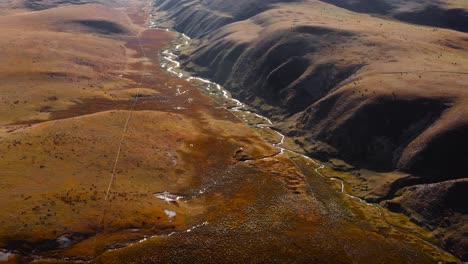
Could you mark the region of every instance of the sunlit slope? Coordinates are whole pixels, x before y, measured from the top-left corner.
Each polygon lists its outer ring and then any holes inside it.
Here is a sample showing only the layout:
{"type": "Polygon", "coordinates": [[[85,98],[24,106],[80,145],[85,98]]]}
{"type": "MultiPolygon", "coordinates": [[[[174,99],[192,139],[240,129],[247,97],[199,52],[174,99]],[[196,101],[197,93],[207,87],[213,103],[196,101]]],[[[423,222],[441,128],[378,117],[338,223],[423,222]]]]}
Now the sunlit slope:
{"type": "Polygon", "coordinates": [[[134,34],[136,30],[129,22],[127,17],[98,5],[87,5],[76,7],[67,7],[30,13],[22,13],[0,17],[0,23],[2,30],[0,41],[1,49],[0,73],[3,81],[0,85],[1,97],[0,110],[2,114],[0,121],[1,125],[25,122],[33,120],[48,120],[51,111],[62,110],[77,103],[81,98],[92,97],[109,98],[103,86],[109,89],[116,85],[124,85],[127,81],[118,77],[127,68],[127,50],[122,36],[134,34]]]}

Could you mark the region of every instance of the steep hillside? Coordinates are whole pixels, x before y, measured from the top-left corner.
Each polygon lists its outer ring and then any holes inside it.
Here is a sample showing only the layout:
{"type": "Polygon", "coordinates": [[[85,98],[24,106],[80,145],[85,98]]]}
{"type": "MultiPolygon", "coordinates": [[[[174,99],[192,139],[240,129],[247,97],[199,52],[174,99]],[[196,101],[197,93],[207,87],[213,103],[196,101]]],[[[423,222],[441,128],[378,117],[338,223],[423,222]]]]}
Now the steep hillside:
{"type": "Polygon", "coordinates": [[[467,1],[451,0],[446,1],[440,0],[424,1],[386,0],[321,0],[328,3],[356,12],[366,13],[380,15],[410,23],[446,28],[468,32],[468,5],[467,1]]]}
{"type": "MultiPolygon", "coordinates": [[[[468,78],[468,37],[464,21],[466,13],[465,4],[459,1],[443,2],[425,6],[416,1],[382,1],[371,4],[366,1],[258,1],[236,1],[235,9],[231,1],[178,1],[156,0],[156,7],[160,12],[159,23],[168,25],[197,39],[191,51],[184,51],[185,68],[212,79],[228,88],[234,95],[277,121],[279,128],[296,138],[296,142],[310,155],[324,159],[339,158],[354,166],[352,173],[357,177],[349,182],[358,195],[373,201],[394,200],[391,209],[404,212],[420,223],[442,235],[447,247],[466,259],[467,243],[463,237],[453,235],[452,229],[467,233],[467,227],[462,224],[466,217],[465,211],[447,209],[444,213],[434,210],[416,217],[417,207],[408,205],[415,197],[413,193],[429,184],[443,184],[447,181],[457,189],[467,190],[464,181],[468,167],[468,78]],[[446,15],[450,20],[427,16],[424,10],[435,7],[441,10],[455,10],[458,16],[446,15]],[[453,222],[443,224],[430,219],[438,219],[443,215],[449,215],[453,222]],[[389,172],[399,172],[398,177],[387,177],[389,172]],[[416,16],[407,12],[420,12],[416,16]],[[363,191],[355,186],[365,186],[363,191]]],[[[439,202],[451,209],[455,200],[444,200],[446,189],[441,188],[441,193],[429,203],[439,202]]]]}
{"type": "Polygon", "coordinates": [[[235,1],[224,1],[214,0],[196,1],[176,0],[174,1],[168,0],[155,1],[160,11],[167,11],[168,18],[170,18],[174,24],[174,28],[185,32],[190,35],[200,37],[228,24],[232,23],[252,17],[269,9],[273,4],[283,2],[295,2],[295,0],[276,0],[254,1],[245,0],[235,1]]]}

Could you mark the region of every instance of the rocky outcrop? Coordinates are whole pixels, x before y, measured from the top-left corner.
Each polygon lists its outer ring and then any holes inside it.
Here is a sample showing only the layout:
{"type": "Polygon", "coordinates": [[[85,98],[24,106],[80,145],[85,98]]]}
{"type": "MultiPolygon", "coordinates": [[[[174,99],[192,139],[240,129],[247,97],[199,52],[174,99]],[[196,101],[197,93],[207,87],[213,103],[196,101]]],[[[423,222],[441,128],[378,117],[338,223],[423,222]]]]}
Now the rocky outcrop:
{"type": "Polygon", "coordinates": [[[468,259],[468,246],[466,235],[468,231],[468,209],[465,202],[468,198],[468,178],[448,181],[438,183],[417,185],[405,188],[401,191],[401,195],[386,203],[387,206],[396,211],[402,211],[409,215],[413,220],[427,227],[435,232],[436,236],[442,239],[445,243],[445,247],[450,248],[463,259],[468,259]]]}

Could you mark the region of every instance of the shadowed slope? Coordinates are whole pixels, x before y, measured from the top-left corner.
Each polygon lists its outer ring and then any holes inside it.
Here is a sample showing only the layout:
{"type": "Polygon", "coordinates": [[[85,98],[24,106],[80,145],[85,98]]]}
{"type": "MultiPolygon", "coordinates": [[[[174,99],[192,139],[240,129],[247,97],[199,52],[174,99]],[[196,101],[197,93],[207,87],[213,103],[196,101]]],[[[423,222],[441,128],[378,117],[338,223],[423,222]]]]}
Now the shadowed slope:
{"type": "Polygon", "coordinates": [[[454,1],[418,1],[414,0],[410,1],[392,0],[321,0],[328,3],[356,12],[382,15],[398,19],[405,22],[436,27],[447,28],[464,32],[468,32],[468,7],[466,3],[459,6],[455,3],[451,5],[454,1]]]}
{"type": "MultiPolygon", "coordinates": [[[[266,6],[258,1],[258,12],[251,12],[252,3],[246,6],[240,5],[250,17],[237,17],[238,10],[232,11],[219,1],[201,2],[190,1],[174,2],[159,0],[155,6],[164,13],[159,21],[172,20],[175,28],[198,39],[191,50],[183,50],[184,67],[224,85],[236,96],[254,106],[260,112],[281,121],[280,127],[294,137],[308,154],[325,159],[338,157],[358,167],[383,172],[399,171],[413,174],[409,181],[401,180],[395,186],[443,182],[466,177],[467,148],[454,146],[466,146],[468,138],[459,135],[467,134],[468,114],[468,92],[465,88],[468,83],[468,38],[465,33],[404,23],[390,18],[409,12],[415,14],[429,6],[405,1],[333,1],[334,5],[312,0],[274,3],[266,6]],[[192,14],[199,13],[204,15],[195,16],[196,23],[189,23],[192,14]],[[363,13],[386,15],[376,18],[363,13]],[[352,12],[335,6],[341,6],[360,13],[352,12]],[[225,18],[222,23],[215,23],[221,17],[225,18]]],[[[457,16],[429,15],[447,11],[436,10],[411,17],[413,23],[446,27],[464,31],[465,11],[456,11],[457,16]]],[[[377,173],[369,178],[358,178],[359,184],[378,189],[390,184],[388,179],[377,173]]],[[[439,4],[443,10],[464,9],[464,2],[451,1],[450,4],[439,4]]],[[[466,229],[455,223],[460,232],[466,229]]],[[[457,237],[457,243],[467,243],[457,237]]],[[[465,257],[458,247],[457,254],[465,257]]],[[[363,198],[368,193],[358,192],[363,198]]],[[[396,190],[390,196],[400,194],[396,190]]]]}

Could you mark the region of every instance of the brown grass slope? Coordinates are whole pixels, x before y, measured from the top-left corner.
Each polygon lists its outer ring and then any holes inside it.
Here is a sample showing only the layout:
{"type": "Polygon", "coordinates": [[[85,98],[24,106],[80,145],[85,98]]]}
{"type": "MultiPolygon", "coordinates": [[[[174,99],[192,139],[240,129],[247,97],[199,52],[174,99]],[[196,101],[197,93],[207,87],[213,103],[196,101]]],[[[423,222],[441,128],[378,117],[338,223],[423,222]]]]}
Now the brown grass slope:
{"type": "Polygon", "coordinates": [[[0,120],[1,125],[26,122],[32,120],[47,120],[51,112],[65,109],[77,103],[81,98],[92,97],[98,97],[105,98],[110,96],[102,88],[107,85],[108,89],[117,83],[127,82],[118,77],[126,67],[126,50],[123,39],[118,39],[112,34],[127,35],[133,34],[137,31],[129,22],[127,17],[111,11],[100,5],[87,5],[78,7],[65,7],[35,12],[22,12],[0,17],[0,24],[2,31],[0,41],[0,56],[2,60],[0,71],[3,80],[0,86],[1,98],[0,110],[3,114],[0,120]]]}
{"type": "Polygon", "coordinates": [[[186,263],[194,260],[205,263],[224,263],[230,260],[249,262],[305,262],[327,260],[337,263],[378,261],[389,263],[432,263],[437,260],[454,261],[454,257],[435,249],[413,236],[401,244],[401,234],[389,228],[375,213],[347,205],[353,203],[333,189],[333,185],[324,178],[315,178],[317,191],[312,197],[305,177],[316,174],[307,160],[296,159],[309,169],[305,175],[286,155],[274,155],[280,152],[229,112],[202,94],[188,82],[169,73],[159,65],[160,52],[173,38],[172,34],[162,30],[144,29],[132,23],[126,13],[135,21],[142,23],[146,15],[136,3],[130,3],[129,9],[99,5],[60,6],[37,11],[21,9],[4,13],[0,20],[4,32],[0,65],[2,111],[0,129],[0,260],[8,259],[12,263],[61,263],[90,260],[94,263],[186,263]],[[165,191],[183,197],[178,201],[163,201],[154,195],[165,191]],[[138,91],[138,99],[133,112],[129,110],[138,91]],[[145,242],[136,242],[154,235],[145,242]]]}
{"type": "MultiPolygon", "coordinates": [[[[286,204],[282,204],[282,215],[315,222],[319,204],[309,198],[301,175],[286,157],[272,158],[262,162],[276,166],[275,172],[269,173],[262,168],[235,160],[237,152],[253,160],[272,156],[279,152],[231,114],[203,95],[191,84],[168,73],[159,66],[159,54],[173,37],[169,32],[157,30],[148,30],[136,25],[145,14],[131,12],[142,8],[136,3],[130,3],[129,9],[95,4],[51,8],[33,12],[22,9],[4,13],[0,18],[2,28],[0,69],[1,83],[0,148],[0,262],[6,258],[13,263],[24,263],[42,258],[91,260],[111,248],[123,247],[144,237],[157,234],[163,237],[173,232],[182,234],[205,221],[219,221],[218,231],[226,229],[222,220],[226,214],[239,222],[232,223],[241,227],[244,215],[231,215],[256,202],[262,208],[271,208],[257,201],[260,194],[272,201],[281,197],[292,200],[300,207],[307,201],[308,215],[300,216],[286,204]],[[154,194],[165,191],[184,196],[182,201],[169,202],[156,198],[154,194]],[[133,111],[129,111],[136,95],[139,99],[133,111]],[[127,13],[137,22],[133,23],[127,13]]],[[[385,245],[397,251],[395,258],[407,252],[394,241],[385,245]]],[[[429,254],[422,254],[421,260],[428,263],[433,258],[429,254]]],[[[150,259],[160,256],[150,249],[150,259]]],[[[417,252],[424,252],[423,247],[413,246],[417,252]]],[[[280,214],[276,203],[275,214],[280,214]]],[[[269,212],[261,221],[271,216],[269,212]]]]}
{"type": "MultiPolygon", "coordinates": [[[[456,26],[426,23],[431,17],[423,14],[412,24],[393,19],[406,10],[419,10],[416,2],[386,2],[395,13],[377,17],[365,13],[383,13],[365,8],[371,8],[366,1],[352,1],[361,5],[358,13],[319,1],[239,1],[236,9],[231,10],[227,1],[172,1],[158,0],[158,7],[177,29],[200,39],[190,54],[186,54],[185,67],[225,85],[238,97],[257,107],[258,111],[283,121],[281,126],[302,145],[309,154],[324,158],[339,157],[358,167],[380,172],[401,171],[412,175],[392,184],[383,177],[377,185],[392,185],[388,192],[378,195],[374,200],[390,199],[404,192],[401,202],[408,201],[411,189],[401,189],[407,185],[437,183],[457,179],[465,179],[468,168],[468,77],[468,35],[456,26]],[[436,27],[420,26],[426,24],[459,29],[455,31],[436,27]],[[250,16],[242,17],[242,9],[250,16]]],[[[467,231],[461,220],[466,218],[466,211],[458,210],[451,199],[445,201],[448,210],[423,214],[420,218],[430,229],[453,227],[462,233],[467,231]],[[444,226],[441,221],[428,221],[432,218],[452,217],[455,222],[444,226]]],[[[447,243],[447,247],[466,259],[466,239],[458,237],[447,243]]],[[[437,4],[441,8],[459,8],[463,18],[466,10],[463,2],[449,1],[437,4]]],[[[410,215],[417,215],[416,208],[408,205],[404,211],[410,215]]],[[[450,183],[465,188],[462,180],[450,183]]],[[[335,1],[346,8],[346,1],[335,1]]]]}
{"type": "MultiPolygon", "coordinates": [[[[141,27],[147,15],[145,1],[102,1],[103,5],[81,1],[61,1],[46,0],[32,2],[49,5],[35,10],[25,8],[26,1],[1,2],[2,7],[16,8],[1,12],[2,42],[0,66],[1,87],[0,146],[0,262],[6,258],[12,263],[63,263],[90,260],[94,263],[179,263],[196,262],[211,263],[242,262],[281,262],[386,263],[433,263],[437,261],[455,261],[454,257],[434,247],[414,235],[392,228],[375,209],[335,191],[335,183],[324,177],[318,177],[316,165],[298,156],[291,160],[287,155],[274,155],[280,152],[220,105],[205,96],[188,82],[169,73],[159,65],[160,53],[175,36],[169,32],[141,27]],[[182,197],[177,201],[165,201],[154,195],[166,191],[182,197]],[[136,242],[153,235],[146,241],[136,242]]],[[[255,2],[244,2],[255,11],[255,2]]],[[[350,34],[344,30],[338,34],[347,38],[350,34]]]]}

